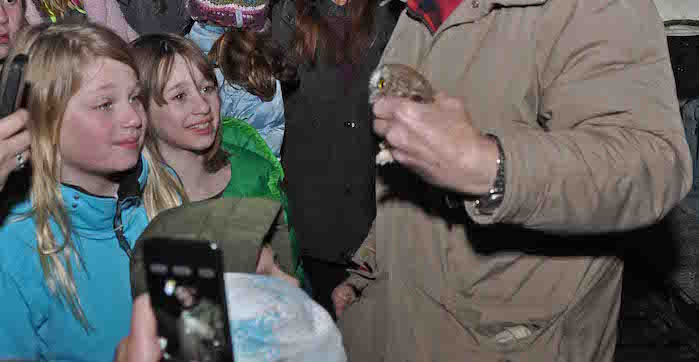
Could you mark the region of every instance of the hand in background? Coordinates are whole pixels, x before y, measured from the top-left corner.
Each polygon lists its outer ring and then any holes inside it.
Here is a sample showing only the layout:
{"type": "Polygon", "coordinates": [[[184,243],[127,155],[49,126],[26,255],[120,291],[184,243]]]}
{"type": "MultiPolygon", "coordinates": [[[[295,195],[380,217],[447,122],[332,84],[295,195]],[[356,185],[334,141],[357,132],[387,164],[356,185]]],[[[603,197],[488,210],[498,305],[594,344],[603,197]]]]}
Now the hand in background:
{"type": "Polygon", "coordinates": [[[0,192],[4,189],[10,173],[23,166],[29,160],[30,154],[29,150],[31,142],[30,134],[26,127],[29,120],[29,113],[25,110],[20,110],[0,120],[0,192]]]}
{"type": "Polygon", "coordinates": [[[131,329],[129,335],[120,342],[117,348],[114,360],[116,362],[158,362],[161,357],[161,352],[157,334],[157,326],[155,317],[147,294],[143,294],[134,300],[131,323],[131,329]]]}
{"type": "Polygon", "coordinates": [[[335,314],[339,320],[347,307],[356,301],[357,295],[353,287],[347,282],[343,282],[334,289],[331,296],[332,301],[334,305],[335,310],[335,314]]]}
{"type": "Polygon", "coordinates": [[[265,245],[259,250],[258,261],[256,269],[256,273],[277,278],[287,282],[296,287],[300,286],[299,280],[285,272],[281,269],[276,261],[276,253],[271,246],[265,245]]]}

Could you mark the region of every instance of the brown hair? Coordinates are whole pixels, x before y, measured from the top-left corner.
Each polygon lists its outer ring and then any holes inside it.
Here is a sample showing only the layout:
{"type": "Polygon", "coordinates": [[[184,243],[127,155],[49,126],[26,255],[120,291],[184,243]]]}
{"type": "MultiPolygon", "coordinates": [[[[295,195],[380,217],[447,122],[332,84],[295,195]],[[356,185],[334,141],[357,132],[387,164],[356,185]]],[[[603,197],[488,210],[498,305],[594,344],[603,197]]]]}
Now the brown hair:
{"type": "Polygon", "coordinates": [[[323,58],[336,64],[346,62],[357,64],[362,60],[364,52],[369,45],[370,39],[375,27],[374,21],[377,4],[377,0],[348,0],[346,6],[350,15],[351,30],[346,34],[344,46],[335,46],[336,40],[333,33],[329,27],[327,20],[317,14],[316,2],[329,0],[295,0],[296,10],[296,28],[294,40],[293,53],[299,63],[306,61],[316,62],[316,50],[320,48],[325,50],[323,58]]]}
{"type": "Polygon", "coordinates": [[[210,60],[216,63],[221,70],[227,82],[243,87],[246,91],[259,97],[265,101],[272,101],[276,91],[276,79],[283,81],[292,78],[295,70],[289,64],[269,34],[248,30],[229,29],[214,43],[208,55],[210,60]]]}
{"type": "MultiPolygon", "coordinates": [[[[180,35],[163,33],[159,34],[149,34],[140,37],[131,43],[132,52],[139,70],[144,91],[145,105],[146,110],[150,112],[150,100],[161,106],[167,103],[164,96],[165,87],[171,75],[176,57],[181,56],[191,68],[195,68],[201,72],[205,78],[215,84],[217,83],[214,67],[204,56],[196,44],[180,35]]],[[[222,127],[218,127],[215,141],[206,154],[205,169],[210,172],[216,172],[228,164],[228,154],[220,147],[222,139],[222,127]]],[[[145,146],[158,150],[154,135],[150,127],[146,133],[145,146]]],[[[159,151],[155,157],[162,161],[159,151]]]]}

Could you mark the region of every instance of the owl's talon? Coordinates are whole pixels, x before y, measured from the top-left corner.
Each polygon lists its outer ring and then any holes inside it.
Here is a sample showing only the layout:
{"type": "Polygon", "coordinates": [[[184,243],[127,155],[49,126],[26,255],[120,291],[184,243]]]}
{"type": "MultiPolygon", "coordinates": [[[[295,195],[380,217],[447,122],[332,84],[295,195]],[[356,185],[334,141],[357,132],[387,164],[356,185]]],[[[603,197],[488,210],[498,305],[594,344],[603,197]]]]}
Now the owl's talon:
{"type": "Polygon", "coordinates": [[[379,145],[380,150],[376,156],[376,164],[382,166],[391,163],[395,162],[395,160],[391,152],[384,142],[380,142],[379,145]]]}

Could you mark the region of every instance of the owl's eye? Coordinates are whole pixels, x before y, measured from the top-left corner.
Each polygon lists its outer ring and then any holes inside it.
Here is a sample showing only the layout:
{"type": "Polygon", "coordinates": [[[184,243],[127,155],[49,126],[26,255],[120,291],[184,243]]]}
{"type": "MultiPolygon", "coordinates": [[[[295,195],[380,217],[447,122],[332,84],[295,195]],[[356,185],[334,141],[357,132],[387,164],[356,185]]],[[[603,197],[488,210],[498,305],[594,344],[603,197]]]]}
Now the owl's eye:
{"type": "Polygon", "coordinates": [[[378,88],[381,89],[384,87],[385,81],[383,78],[381,78],[378,83],[378,88]]]}

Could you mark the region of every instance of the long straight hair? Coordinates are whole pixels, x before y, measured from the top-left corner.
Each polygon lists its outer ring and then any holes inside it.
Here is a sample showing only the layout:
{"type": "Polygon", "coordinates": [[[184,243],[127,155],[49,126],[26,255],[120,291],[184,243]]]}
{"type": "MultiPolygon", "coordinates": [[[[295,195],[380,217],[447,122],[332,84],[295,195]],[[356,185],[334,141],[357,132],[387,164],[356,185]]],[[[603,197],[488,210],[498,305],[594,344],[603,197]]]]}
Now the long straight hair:
{"type": "Polygon", "coordinates": [[[297,58],[298,63],[310,62],[314,64],[317,60],[317,50],[321,49],[327,53],[323,54],[323,59],[337,64],[344,63],[358,64],[363,58],[363,54],[368,47],[375,29],[374,21],[377,5],[377,0],[348,0],[346,6],[349,12],[351,28],[345,35],[344,47],[333,46],[335,39],[326,19],[316,13],[316,2],[329,0],[295,0],[296,10],[296,29],[294,39],[293,55],[297,58]]]}
{"type": "MultiPolygon", "coordinates": [[[[150,114],[150,102],[152,101],[161,106],[167,103],[164,96],[165,87],[172,74],[175,62],[177,56],[181,56],[190,69],[196,69],[201,72],[205,79],[217,85],[214,67],[206,58],[194,42],[177,34],[160,33],[162,34],[150,34],[142,36],[131,43],[131,50],[139,70],[145,97],[144,104],[148,113],[150,114]]],[[[222,137],[222,127],[218,126],[214,144],[206,151],[204,168],[209,172],[216,172],[228,164],[228,153],[221,147],[222,137]]],[[[157,146],[157,137],[150,126],[146,133],[145,144],[147,149],[152,151],[151,155],[165,164],[157,146]]],[[[171,179],[175,176],[169,175],[171,179]]]]}
{"type": "MultiPolygon", "coordinates": [[[[82,21],[51,24],[25,28],[18,34],[15,46],[8,58],[9,63],[19,54],[29,55],[25,70],[25,79],[31,86],[26,97],[26,104],[30,114],[30,120],[32,158],[31,162],[32,174],[29,195],[33,209],[28,217],[32,217],[35,224],[38,256],[45,282],[52,294],[67,305],[74,316],[87,331],[90,327],[81,305],[74,278],[74,269],[85,268],[71,234],[71,220],[66,210],[60,189],[61,160],[59,150],[60,131],[68,101],[79,91],[83,81],[83,71],[86,65],[98,58],[107,58],[126,64],[139,74],[125,41],[106,27],[82,21]],[[52,222],[56,224],[64,242],[60,243],[51,227],[52,222]]],[[[152,185],[151,190],[161,196],[151,196],[150,200],[161,198],[163,194],[175,195],[177,191],[169,188],[165,185],[152,185]]],[[[150,217],[157,214],[156,206],[144,196],[144,205],[150,217]]],[[[151,174],[158,166],[148,165],[151,174]]],[[[148,183],[155,182],[149,177],[148,183]]]]}

